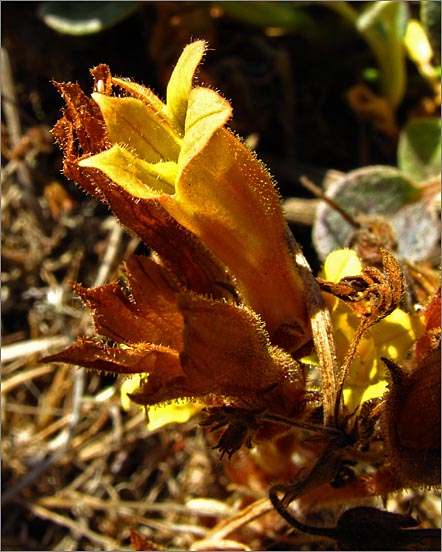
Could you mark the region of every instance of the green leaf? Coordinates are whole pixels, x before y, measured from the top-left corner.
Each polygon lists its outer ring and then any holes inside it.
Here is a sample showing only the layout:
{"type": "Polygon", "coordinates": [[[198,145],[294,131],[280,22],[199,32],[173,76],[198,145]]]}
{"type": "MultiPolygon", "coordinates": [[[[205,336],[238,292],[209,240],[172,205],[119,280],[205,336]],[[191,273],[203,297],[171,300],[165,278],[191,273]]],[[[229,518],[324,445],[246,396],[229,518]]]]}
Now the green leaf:
{"type": "Polygon", "coordinates": [[[46,25],[59,33],[73,35],[85,35],[97,33],[116,24],[134,13],[141,3],[136,1],[118,2],[106,1],[102,2],[96,1],[81,2],[61,1],[46,1],[41,4],[38,9],[38,15],[44,21],[46,25]]]}
{"type": "Polygon", "coordinates": [[[441,0],[426,0],[420,2],[420,12],[421,20],[428,36],[429,41],[432,47],[434,55],[434,62],[439,65],[441,61],[441,0]]]}
{"type": "MultiPolygon", "coordinates": [[[[382,216],[392,225],[398,244],[398,256],[413,262],[426,259],[438,242],[439,236],[438,222],[436,214],[424,201],[420,201],[421,190],[397,168],[385,166],[370,166],[350,172],[328,188],[327,195],[354,218],[361,214],[382,216]]],[[[317,211],[313,229],[313,242],[320,258],[324,260],[330,252],[347,247],[355,229],[338,212],[322,202],[317,211]]]]}
{"type": "Polygon", "coordinates": [[[439,175],[441,171],[441,165],[440,161],[441,151],[441,120],[438,118],[424,118],[420,119],[414,119],[409,122],[401,132],[398,147],[398,166],[405,174],[417,182],[428,180],[439,175]]]}
{"type": "Polygon", "coordinates": [[[300,32],[304,34],[311,33],[317,31],[317,25],[313,17],[287,2],[269,1],[255,1],[247,2],[239,1],[228,2],[222,1],[215,4],[221,6],[225,14],[249,25],[261,28],[275,27],[280,28],[287,32],[300,32]]]}
{"type": "Polygon", "coordinates": [[[365,3],[364,7],[355,22],[356,27],[369,44],[378,61],[382,77],[381,82],[383,95],[394,109],[401,103],[405,91],[406,81],[406,71],[404,51],[402,41],[405,34],[409,17],[408,7],[405,2],[389,1],[365,3]]]}
{"type": "MultiPolygon", "coordinates": [[[[358,17],[356,25],[359,31],[362,32],[376,25],[381,25],[383,28],[390,26],[398,37],[403,37],[405,33],[408,20],[408,12],[405,5],[395,0],[385,0],[381,2],[377,1],[370,3],[366,3],[361,13],[358,17]]],[[[385,28],[383,32],[389,32],[385,28]]]]}

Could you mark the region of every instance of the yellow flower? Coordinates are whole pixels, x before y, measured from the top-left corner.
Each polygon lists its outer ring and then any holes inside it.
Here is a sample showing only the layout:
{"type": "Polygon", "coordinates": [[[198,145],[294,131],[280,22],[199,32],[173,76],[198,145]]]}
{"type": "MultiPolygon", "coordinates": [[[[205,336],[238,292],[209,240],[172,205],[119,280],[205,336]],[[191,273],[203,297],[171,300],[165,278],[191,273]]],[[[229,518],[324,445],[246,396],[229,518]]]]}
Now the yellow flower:
{"type": "Polygon", "coordinates": [[[110,283],[91,290],[77,284],[76,291],[93,314],[96,337],[82,339],[45,361],[62,361],[133,378],[124,388],[125,395],[144,408],[166,403],[166,410],[152,411],[151,423],[153,427],[191,415],[195,401],[217,406],[270,411],[281,416],[300,417],[310,403],[303,371],[293,355],[312,339],[303,286],[297,269],[279,199],[271,177],[254,155],[224,126],[231,115],[231,105],[212,89],[194,86],[194,74],[204,52],[206,43],[199,41],[186,47],[171,76],[165,104],[148,88],[113,76],[104,64],[93,69],[96,91],[88,98],[77,84],[55,83],[67,105],[53,132],[64,153],[64,174],[87,191],[107,203],[122,223],[155,252],[150,257],[132,256],[125,264],[124,285],[110,283]],[[124,92],[113,96],[113,88],[124,92]]]}
{"type": "MultiPolygon", "coordinates": [[[[160,404],[149,409],[148,416],[148,430],[153,431],[172,423],[185,423],[193,416],[199,412],[205,404],[196,400],[191,402],[175,402],[168,404],[160,404]]],[[[128,411],[133,403],[130,398],[130,394],[136,392],[142,384],[143,376],[138,375],[127,379],[122,384],[120,389],[121,399],[121,403],[124,410],[128,411]]]]}
{"type": "MultiPolygon", "coordinates": [[[[380,357],[386,357],[398,363],[403,362],[413,345],[423,332],[423,325],[421,320],[408,314],[401,309],[397,308],[388,316],[367,330],[359,345],[348,375],[344,392],[344,400],[350,412],[363,402],[371,398],[381,397],[386,389],[387,384],[385,366],[380,357]]],[[[356,316],[345,302],[331,295],[327,295],[326,300],[331,313],[338,360],[342,364],[354,336],[360,323],[360,318],[356,316]]],[[[322,278],[337,283],[342,277],[359,275],[362,270],[362,266],[354,250],[338,250],[330,254],[325,261],[322,278]]]]}
{"type": "Polygon", "coordinates": [[[277,414],[298,415],[305,405],[304,376],[297,362],[284,350],[272,344],[259,316],[246,306],[204,297],[184,288],[169,270],[148,257],[132,256],[126,263],[126,285],[130,294],[115,283],[106,284],[92,290],[76,284],[76,291],[92,312],[96,333],[108,339],[82,338],[62,352],[46,357],[46,361],[67,362],[92,369],[123,375],[139,376],[137,390],[128,393],[131,401],[146,407],[162,403],[215,400],[222,403],[226,398],[248,408],[267,408],[277,414]]]}
{"type": "MultiPolygon", "coordinates": [[[[311,339],[305,301],[301,300],[303,288],[293,260],[286,236],[287,229],[284,221],[279,198],[270,175],[254,155],[224,126],[231,115],[231,105],[217,93],[209,88],[193,87],[194,73],[205,51],[205,42],[199,41],[186,47],[172,74],[167,90],[167,100],[164,104],[149,89],[111,76],[111,83],[123,89],[130,97],[116,97],[96,92],[91,96],[101,110],[111,147],[91,156],[82,156],[77,165],[83,169],[98,169],[142,205],[156,200],[174,219],[201,239],[204,243],[227,267],[236,280],[236,287],[244,302],[262,317],[273,340],[293,352],[311,339]]],[[[100,186],[100,192],[106,197],[110,193],[105,186],[100,186]]],[[[118,216],[121,209],[113,202],[112,206],[118,216]]]]}
{"type": "Polygon", "coordinates": [[[420,73],[435,84],[440,86],[440,80],[437,76],[436,70],[432,64],[433,52],[426,33],[421,23],[415,19],[410,19],[407,25],[406,32],[404,38],[404,45],[411,60],[415,62],[420,73]]]}

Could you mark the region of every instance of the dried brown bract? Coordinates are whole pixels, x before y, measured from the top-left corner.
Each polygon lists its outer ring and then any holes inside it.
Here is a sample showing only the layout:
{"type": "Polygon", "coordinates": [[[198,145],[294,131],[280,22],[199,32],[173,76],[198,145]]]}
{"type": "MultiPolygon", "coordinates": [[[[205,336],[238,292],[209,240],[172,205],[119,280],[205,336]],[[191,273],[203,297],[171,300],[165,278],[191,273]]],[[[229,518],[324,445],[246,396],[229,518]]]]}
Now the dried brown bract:
{"type": "Polygon", "coordinates": [[[354,312],[365,319],[365,329],[388,315],[400,304],[405,288],[405,278],[398,262],[392,254],[386,249],[381,249],[382,259],[382,270],[372,266],[365,266],[360,276],[345,277],[336,284],[317,278],[318,283],[323,291],[330,293],[347,302],[354,312]]]}

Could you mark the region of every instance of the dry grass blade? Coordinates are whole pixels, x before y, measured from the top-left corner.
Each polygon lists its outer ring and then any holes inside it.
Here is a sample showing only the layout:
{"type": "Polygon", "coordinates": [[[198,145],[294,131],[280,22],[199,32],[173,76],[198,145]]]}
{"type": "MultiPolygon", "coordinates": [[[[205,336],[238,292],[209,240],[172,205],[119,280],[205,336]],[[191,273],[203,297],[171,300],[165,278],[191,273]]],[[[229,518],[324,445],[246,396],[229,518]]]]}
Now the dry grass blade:
{"type": "Polygon", "coordinates": [[[54,366],[47,365],[25,371],[18,374],[17,375],[7,379],[6,381],[2,381],[1,388],[2,394],[6,394],[16,387],[19,386],[25,382],[45,375],[50,373],[54,371],[54,366]]]}
{"type": "Polygon", "coordinates": [[[100,546],[103,546],[105,550],[132,550],[129,548],[123,547],[117,542],[105,536],[95,532],[85,527],[84,527],[72,520],[36,504],[27,502],[23,504],[32,511],[37,516],[70,529],[74,534],[81,535],[100,546]]]}
{"type": "Polygon", "coordinates": [[[239,550],[248,550],[249,548],[242,544],[235,541],[226,540],[227,536],[260,517],[273,512],[273,508],[268,498],[264,498],[257,500],[250,505],[241,510],[226,520],[224,520],[218,524],[208,533],[204,539],[193,543],[193,550],[209,550],[211,549],[222,550],[228,541],[231,545],[237,545],[239,550]]]}
{"type": "Polygon", "coordinates": [[[21,357],[31,356],[37,354],[42,354],[52,348],[59,348],[68,345],[70,341],[67,336],[53,336],[55,337],[29,340],[22,341],[17,343],[9,344],[2,347],[1,354],[2,362],[6,363],[21,357]]]}
{"type": "Polygon", "coordinates": [[[322,380],[323,400],[323,417],[325,427],[331,427],[334,423],[334,409],[337,386],[336,380],[338,372],[338,366],[333,335],[333,329],[329,311],[326,307],[320,288],[299,246],[289,230],[287,230],[288,239],[295,259],[296,266],[304,285],[308,311],[311,325],[314,344],[318,357],[322,380]]]}
{"type": "MultiPolygon", "coordinates": [[[[7,50],[1,47],[1,70],[3,109],[8,130],[10,135],[13,147],[19,143],[22,134],[20,120],[17,108],[17,101],[11,67],[7,50]]],[[[36,194],[34,188],[29,169],[25,162],[21,160],[17,160],[17,173],[28,207],[42,227],[45,228],[45,220],[36,194]]]]}

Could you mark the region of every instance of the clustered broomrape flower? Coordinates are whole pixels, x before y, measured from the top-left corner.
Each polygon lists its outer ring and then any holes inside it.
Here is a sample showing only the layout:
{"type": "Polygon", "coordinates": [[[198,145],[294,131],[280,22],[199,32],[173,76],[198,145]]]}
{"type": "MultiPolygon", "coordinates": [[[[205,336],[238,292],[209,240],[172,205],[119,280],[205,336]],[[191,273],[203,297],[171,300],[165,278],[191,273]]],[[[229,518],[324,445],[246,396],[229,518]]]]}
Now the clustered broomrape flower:
{"type": "Polygon", "coordinates": [[[224,430],[217,447],[229,457],[244,445],[264,444],[253,457],[271,479],[292,477],[297,470],[289,448],[302,444],[299,439],[273,447],[277,437],[294,426],[321,434],[328,440],[309,471],[289,484],[274,484],[268,493],[272,504],[283,518],[302,531],[342,540],[343,534],[359,540],[360,527],[374,527],[393,541],[410,537],[397,529],[390,513],[372,509],[367,523],[367,508],[353,509],[343,513],[336,528],[312,528],[299,522],[286,510],[290,502],[307,494],[320,502],[379,495],[412,485],[436,485],[440,478],[440,317],[440,293],[432,299],[421,318],[398,309],[406,283],[400,265],[391,253],[380,247],[382,267],[362,266],[354,250],[333,251],[324,264],[323,277],[314,278],[284,220],[279,198],[270,175],[249,149],[225,127],[231,115],[231,105],[212,89],[194,86],[195,72],[207,46],[201,40],[186,47],[169,79],[166,104],[146,87],[112,76],[107,64],[94,68],[95,92],[88,98],[77,84],[55,83],[67,105],[53,132],[64,153],[64,175],[109,205],[119,220],[152,250],[149,256],[132,255],[125,264],[125,280],[90,289],[75,283],[75,290],[93,314],[96,337],[83,337],[65,350],[45,359],[133,377],[137,386],[128,396],[144,408],[188,400],[211,406],[202,425],[224,430]],[[343,460],[358,461],[363,454],[374,473],[363,473],[337,490],[331,487],[343,460]],[[319,390],[313,389],[306,375],[309,368],[317,363],[322,381],[319,390]],[[323,428],[311,423],[316,407],[322,408],[323,428]],[[374,408],[369,399],[383,399],[374,408]],[[386,452],[375,445],[380,438],[386,452]],[[411,415],[410,405],[421,404],[411,415]]]}
{"type": "Polygon", "coordinates": [[[311,343],[311,332],[302,280],[299,276],[276,189],[270,175],[249,149],[225,127],[231,115],[231,105],[212,89],[194,86],[195,72],[207,45],[199,40],[186,47],[173,72],[167,90],[167,100],[164,104],[149,88],[112,76],[106,64],[92,69],[96,90],[89,99],[75,83],[55,83],[67,105],[53,132],[64,153],[64,175],[107,203],[119,219],[156,253],[148,257],[134,255],[126,262],[126,289],[113,282],[90,290],[76,283],[75,290],[93,313],[95,332],[103,338],[80,338],[73,346],[45,360],[70,362],[81,366],[125,375],[142,374],[141,385],[130,398],[145,406],[182,399],[202,399],[211,404],[231,404],[249,408],[263,408],[288,416],[299,416],[308,402],[302,366],[297,360],[311,343]],[[116,87],[123,95],[111,95],[116,87]]]}
{"type": "MultiPolygon", "coordinates": [[[[276,483],[269,491],[271,503],[288,522],[305,531],[285,509],[291,501],[328,486],[328,501],[385,494],[412,484],[437,485],[440,461],[440,324],[433,315],[440,306],[440,295],[431,302],[422,318],[398,309],[406,283],[397,260],[386,249],[380,249],[383,269],[362,265],[353,250],[335,251],[326,259],[322,278],[315,279],[286,225],[275,185],[263,165],[226,126],[232,112],[230,104],[212,89],[194,86],[195,72],[207,46],[202,40],[186,46],[169,81],[166,104],[145,86],[112,76],[107,64],[93,68],[94,92],[90,98],[74,83],[55,83],[67,104],[53,132],[64,153],[63,174],[109,205],[119,220],[152,250],[149,256],[132,255],[125,264],[125,280],[90,289],[75,283],[75,289],[92,313],[96,336],[81,338],[66,350],[45,359],[133,377],[136,385],[129,394],[131,400],[147,409],[156,405],[194,401],[211,407],[203,424],[224,431],[216,447],[230,456],[244,445],[264,444],[253,457],[269,476],[292,479],[297,467],[282,438],[280,449],[276,438],[295,427],[320,433],[329,440],[308,472],[289,485],[276,483]],[[363,473],[340,490],[327,485],[334,479],[342,459],[358,460],[365,450],[372,474],[363,473]],[[428,424],[424,405],[410,425],[409,405],[423,396],[435,414],[428,424]],[[318,390],[308,380],[308,369],[316,364],[322,380],[318,390]],[[322,409],[323,427],[310,423],[317,408],[322,409]],[[380,438],[386,454],[375,445],[380,438]],[[378,399],[377,408],[368,399],[378,399]],[[361,412],[368,406],[369,416],[361,412]]],[[[292,447],[300,444],[299,436],[292,432],[292,447]]]]}
{"type": "MultiPolygon", "coordinates": [[[[68,362],[88,368],[136,377],[136,386],[129,395],[132,401],[147,408],[160,404],[190,400],[217,407],[207,418],[216,427],[228,426],[218,446],[231,456],[240,446],[278,435],[274,425],[269,431],[269,419],[307,419],[321,397],[325,424],[338,423],[333,403],[341,403],[337,390],[338,364],[343,366],[360,321],[347,305],[327,294],[328,311],[309,268],[302,259],[283,217],[279,196],[268,172],[251,151],[225,127],[232,113],[231,105],[214,90],[194,85],[195,72],[207,45],[198,40],[185,48],[170,78],[166,104],[144,86],[112,76],[107,64],[92,69],[95,91],[90,99],[77,84],[55,83],[67,105],[53,132],[64,153],[64,174],[86,190],[108,204],[119,220],[152,250],[151,256],[134,255],[125,263],[125,283],[109,283],[91,290],[77,283],[74,288],[93,314],[96,337],[80,339],[67,349],[43,360],[68,362]],[[307,361],[319,364],[322,380],[321,396],[306,385],[306,355],[312,353],[307,361]]],[[[411,318],[390,301],[380,323],[364,332],[343,395],[349,413],[369,398],[382,396],[387,386],[383,355],[401,363],[422,330],[422,323],[411,318]]],[[[323,268],[326,279],[335,281],[363,270],[353,251],[332,253],[323,268]]]]}

